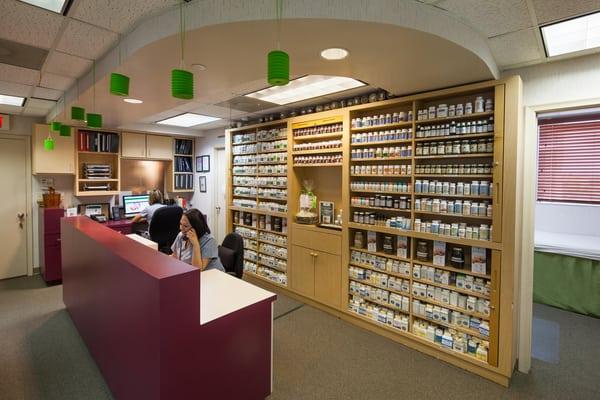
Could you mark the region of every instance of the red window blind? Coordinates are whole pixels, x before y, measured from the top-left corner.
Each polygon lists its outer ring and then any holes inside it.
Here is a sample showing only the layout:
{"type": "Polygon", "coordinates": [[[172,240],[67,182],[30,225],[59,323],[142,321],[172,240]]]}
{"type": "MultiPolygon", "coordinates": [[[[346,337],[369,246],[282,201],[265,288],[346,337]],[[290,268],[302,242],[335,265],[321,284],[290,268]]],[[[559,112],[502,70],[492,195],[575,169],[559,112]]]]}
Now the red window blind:
{"type": "Polygon", "coordinates": [[[546,201],[600,204],[600,120],[590,121],[540,124],[539,129],[538,160],[538,182],[537,195],[538,201],[546,201]]]}

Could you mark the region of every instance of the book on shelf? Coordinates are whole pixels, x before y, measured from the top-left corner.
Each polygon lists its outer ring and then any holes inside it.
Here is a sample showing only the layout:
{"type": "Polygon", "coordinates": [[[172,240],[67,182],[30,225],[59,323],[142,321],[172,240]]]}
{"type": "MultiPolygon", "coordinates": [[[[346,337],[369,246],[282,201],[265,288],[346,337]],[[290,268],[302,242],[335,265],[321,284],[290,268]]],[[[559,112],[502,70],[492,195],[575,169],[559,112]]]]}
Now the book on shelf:
{"type": "Polygon", "coordinates": [[[178,154],[187,154],[191,155],[192,153],[192,140],[180,139],[175,139],[175,153],[178,154]]]}
{"type": "Polygon", "coordinates": [[[78,151],[99,152],[114,153],[118,153],[119,147],[119,138],[118,134],[114,133],[97,132],[81,130],[78,133],[78,151]]]}

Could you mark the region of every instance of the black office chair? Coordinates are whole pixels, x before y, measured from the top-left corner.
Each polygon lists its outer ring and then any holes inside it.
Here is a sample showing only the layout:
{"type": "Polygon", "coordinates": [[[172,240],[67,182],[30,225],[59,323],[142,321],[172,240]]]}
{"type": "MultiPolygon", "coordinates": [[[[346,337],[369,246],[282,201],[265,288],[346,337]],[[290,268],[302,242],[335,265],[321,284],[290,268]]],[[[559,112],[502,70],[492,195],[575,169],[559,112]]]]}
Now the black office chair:
{"type": "Polygon", "coordinates": [[[236,233],[229,233],[224,239],[222,245],[218,246],[219,257],[226,272],[241,279],[243,275],[243,262],[244,244],[242,236],[236,233]]]}
{"type": "Polygon", "coordinates": [[[175,239],[180,232],[179,225],[181,217],[183,213],[183,209],[178,206],[166,206],[155,211],[153,215],[149,230],[150,239],[158,244],[158,250],[168,255],[172,254],[171,247],[175,239]]]}

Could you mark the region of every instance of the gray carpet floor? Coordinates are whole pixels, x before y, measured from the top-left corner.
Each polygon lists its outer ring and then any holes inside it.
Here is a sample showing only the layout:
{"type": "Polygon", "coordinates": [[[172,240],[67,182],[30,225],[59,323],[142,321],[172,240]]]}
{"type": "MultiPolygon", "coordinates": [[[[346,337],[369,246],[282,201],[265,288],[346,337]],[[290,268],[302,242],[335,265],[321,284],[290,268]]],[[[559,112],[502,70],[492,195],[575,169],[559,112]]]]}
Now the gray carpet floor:
{"type": "MultiPolygon", "coordinates": [[[[534,305],[534,356],[532,372],[526,375],[515,372],[510,388],[504,388],[479,377],[340,320],[309,306],[304,305],[279,294],[275,307],[274,340],[274,391],[268,400],[339,399],[349,400],[418,399],[597,399],[600,392],[600,348],[599,344],[600,320],[571,313],[540,305],[534,305]]],[[[63,307],[61,286],[46,287],[39,277],[13,279],[0,282],[0,400],[111,399],[111,393],[63,307]]]]}

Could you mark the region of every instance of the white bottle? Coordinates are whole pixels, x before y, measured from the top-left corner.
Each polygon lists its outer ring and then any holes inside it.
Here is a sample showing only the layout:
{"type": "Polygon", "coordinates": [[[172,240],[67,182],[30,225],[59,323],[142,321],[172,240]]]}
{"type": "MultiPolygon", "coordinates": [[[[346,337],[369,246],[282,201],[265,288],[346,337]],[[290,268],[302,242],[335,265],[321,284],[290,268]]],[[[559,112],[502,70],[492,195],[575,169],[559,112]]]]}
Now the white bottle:
{"type": "Polygon", "coordinates": [[[477,96],[475,100],[475,111],[473,112],[480,113],[484,112],[484,101],[483,97],[479,96],[477,96]]]}

